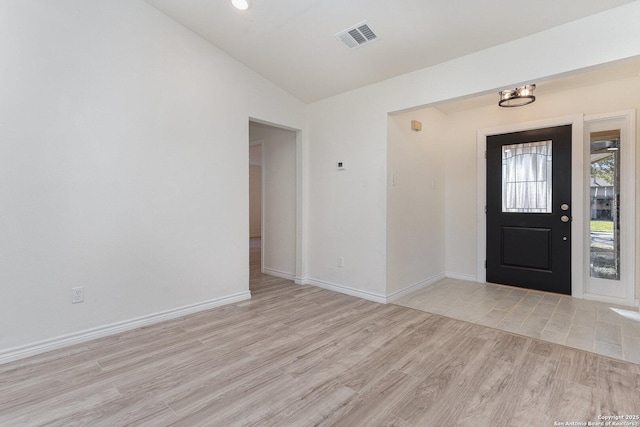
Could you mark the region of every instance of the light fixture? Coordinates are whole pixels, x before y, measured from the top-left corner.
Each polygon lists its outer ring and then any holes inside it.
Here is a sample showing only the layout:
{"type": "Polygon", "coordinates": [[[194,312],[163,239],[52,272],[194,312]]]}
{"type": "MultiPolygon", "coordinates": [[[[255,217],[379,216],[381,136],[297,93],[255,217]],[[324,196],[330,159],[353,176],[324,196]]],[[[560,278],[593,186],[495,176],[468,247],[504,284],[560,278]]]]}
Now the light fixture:
{"type": "Polygon", "coordinates": [[[249,0],[231,0],[232,5],[237,9],[242,10],[246,10],[250,8],[249,0]]]}
{"type": "Polygon", "coordinates": [[[533,95],[533,91],[536,87],[535,83],[530,85],[526,85],[515,89],[501,91],[499,92],[500,98],[498,105],[502,107],[516,107],[526,105],[534,102],[536,98],[533,95]]]}

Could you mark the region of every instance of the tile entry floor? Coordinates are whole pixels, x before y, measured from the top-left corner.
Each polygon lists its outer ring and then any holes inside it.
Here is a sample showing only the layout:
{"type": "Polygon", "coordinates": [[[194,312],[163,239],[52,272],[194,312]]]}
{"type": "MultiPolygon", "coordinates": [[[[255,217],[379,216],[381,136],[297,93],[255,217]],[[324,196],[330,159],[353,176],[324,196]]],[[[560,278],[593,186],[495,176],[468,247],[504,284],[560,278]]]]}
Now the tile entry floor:
{"type": "Polygon", "coordinates": [[[417,291],[394,302],[395,304],[474,323],[587,351],[618,359],[640,364],[640,314],[636,308],[579,299],[557,294],[493,284],[481,284],[468,281],[446,278],[424,289],[417,291]]]}

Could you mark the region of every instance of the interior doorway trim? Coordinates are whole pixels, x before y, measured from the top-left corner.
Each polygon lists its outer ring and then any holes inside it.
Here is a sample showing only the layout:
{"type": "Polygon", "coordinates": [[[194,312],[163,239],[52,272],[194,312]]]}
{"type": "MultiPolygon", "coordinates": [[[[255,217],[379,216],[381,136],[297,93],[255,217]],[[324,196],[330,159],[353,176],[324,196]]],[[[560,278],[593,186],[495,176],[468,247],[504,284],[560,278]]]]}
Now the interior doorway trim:
{"type": "MultiPolygon", "coordinates": [[[[572,125],[572,191],[571,202],[572,206],[584,206],[584,173],[583,158],[584,154],[583,133],[583,114],[573,115],[527,122],[507,124],[496,127],[481,129],[477,131],[477,205],[476,209],[477,223],[477,241],[476,278],[479,283],[486,283],[486,277],[485,263],[486,257],[486,218],[485,214],[486,196],[486,161],[485,156],[487,136],[515,132],[566,125],[572,125]]],[[[571,242],[573,250],[571,256],[571,274],[572,296],[582,298],[584,291],[583,279],[584,271],[583,246],[584,248],[584,215],[581,209],[575,209],[573,213],[571,228],[572,235],[571,242]]]]}

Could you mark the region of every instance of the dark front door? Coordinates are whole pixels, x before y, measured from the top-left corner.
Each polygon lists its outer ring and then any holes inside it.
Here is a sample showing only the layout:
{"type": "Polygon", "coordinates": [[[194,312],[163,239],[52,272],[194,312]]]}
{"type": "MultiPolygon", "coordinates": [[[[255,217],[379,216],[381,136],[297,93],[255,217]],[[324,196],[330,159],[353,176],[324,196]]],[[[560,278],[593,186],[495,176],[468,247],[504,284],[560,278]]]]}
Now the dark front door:
{"type": "Polygon", "coordinates": [[[497,135],[487,136],[487,282],[497,283],[566,294],[571,294],[571,125],[497,135]]]}

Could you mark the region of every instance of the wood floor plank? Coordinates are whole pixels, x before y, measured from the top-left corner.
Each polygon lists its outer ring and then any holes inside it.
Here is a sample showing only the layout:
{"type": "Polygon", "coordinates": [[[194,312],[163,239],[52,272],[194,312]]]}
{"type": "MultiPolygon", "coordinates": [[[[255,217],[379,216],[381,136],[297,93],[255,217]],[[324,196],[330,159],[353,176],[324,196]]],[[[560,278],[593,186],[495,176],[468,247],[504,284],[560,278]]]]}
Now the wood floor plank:
{"type": "Polygon", "coordinates": [[[127,396],[135,395],[148,397],[162,395],[192,381],[221,372],[234,362],[248,359],[249,355],[243,352],[221,353],[205,347],[191,354],[186,354],[180,357],[180,362],[160,367],[156,365],[152,365],[147,369],[136,372],[136,375],[121,376],[113,379],[112,383],[121,394],[127,396]]]}
{"type": "Polygon", "coordinates": [[[271,369],[256,376],[243,383],[236,384],[231,388],[223,393],[216,393],[215,398],[211,399],[210,396],[204,396],[207,402],[195,410],[191,410],[187,413],[183,412],[180,414],[180,419],[173,425],[178,426],[210,426],[212,419],[217,421],[232,415],[238,416],[240,412],[252,407],[250,405],[275,393],[282,389],[293,386],[292,379],[281,371],[277,369],[271,369]],[[243,402],[243,405],[238,405],[237,402],[243,402]]]}
{"type": "Polygon", "coordinates": [[[475,398],[482,401],[491,400],[500,408],[506,395],[504,391],[511,383],[511,379],[516,368],[513,364],[500,359],[482,356],[471,360],[473,361],[466,365],[461,372],[456,373],[456,381],[442,382],[442,390],[439,395],[423,412],[416,414],[414,425],[452,425],[464,419],[467,406],[473,404],[475,398]],[[483,391],[489,389],[489,394],[483,391]]]}
{"type": "Polygon", "coordinates": [[[33,400],[26,405],[22,405],[17,411],[15,407],[8,410],[0,411],[0,425],[13,426],[21,426],[44,425],[54,423],[60,423],[66,419],[80,420],[79,415],[88,410],[92,411],[97,406],[104,402],[120,397],[118,391],[113,387],[100,384],[90,385],[77,389],[58,394],[48,389],[48,396],[43,398],[40,394],[36,399],[35,404],[33,400]]]}
{"type": "Polygon", "coordinates": [[[346,371],[340,380],[342,384],[358,392],[364,391],[375,384],[389,373],[394,370],[395,361],[404,355],[406,351],[405,346],[410,339],[410,332],[399,332],[397,336],[391,337],[387,342],[387,346],[372,354],[365,359],[358,365],[346,371]]]}
{"type": "Polygon", "coordinates": [[[420,381],[416,378],[398,371],[390,371],[361,393],[356,394],[345,404],[319,423],[318,426],[367,426],[376,425],[376,420],[385,419],[392,415],[391,408],[404,399],[406,394],[417,387],[420,381]]]}
{"type": "Polygon", "coordinates": [[[624,363],[616,360],[601,357],[598,361],[598,391],[599,411],[604,414],[617,415],[640,415],[640,374],[635,372],[637,372],[636,365],[624,363]]]}
{"type": "Polygon", "coordinates": [[[411,365],[411,369],[404,371],[423,380],[412,394],[396,408],[392,408],[392,413],[416,426],[427,421],[424,416],[430,417],[429,413],[451,390],[456,388],[463,372],[475,363],[481,356],[482,352],[487,350],[491,346],[487,341],[473,337],[468,337],[468,339],[460,344],[465,347],[464,351],[458,351],[454,353],[432,353],[427,360],[422,360],[420,365],[411,365]]]}
{"type": "Polygon", "coordinates": [[[67,348],[47,353],[15,362],[0,365],[0,392],[4,387],[8,387],[25,381],[37,379],[48,373],[72,369],[77,363],[86,361],[92,358],[88,355],[90,348],[86,345],[76,345],[67,348]]]}
{"type": "Polygon", "coordinates": [[[459,369],[465,366],[482,351],[485,351],[490,348],[489,341],[473,336],[456,336],[458,338],[449,342],[450,346],[439,347],[433,345],[431,341],[424,342],[418,347],[418,351],[408,351],[406,355],[401,358],[396,366],[402,371],[414,376],[421,378],[431,377],[436,372],[439,376],[443,369],[459,369]]]}
{"type": "Polygon", "coordinates": [[[0,393],[3,398],[0,402],[0,414],[13,408],[41,402],[51,396],[51,390],[56,390],[59,395],[78,386],[85,382],[87,378],[93,380],[103,371],[95,361],[87,361],[72,367],[68,367],[62,372],[50,371],[49,373],[36,376],[9,385],[5,385],[0,393]]]}
{"type": "Polygon", "coordinates": [[[498,358],[511,363],[518,363],[524,355],[532,341],[532,339],[520,336],[509,334],[506,335],[503,335],[496,341],[494,346],[488,353],[488,357],[498,358]]]}
{"type": "Polygon", "coordinates": [[[551,398],[555,385],[555,377],[558,361],[529,353],[524,356],[522,363],[516,367],[516,376],[512,384],[518,383],[516,387],[507,387],[504,392],[509,394],[503,401],[503,405],[494,412],[490,425],[527,425],[546,412],[551,403],[551,398]]]}
{"type": "Polygon", "coordinates": [[[160,427],[168,425],[177,420],[176,416],[164,402],[153,399],[132,400],[130,396],[121,396],[114,399],[108,400],[91,408],[77,411],[68,417],[57,420],[51,424],[47,423],[47,426],[56,427],[66,427],[76,425],[85,425],[95,427],[108,427],[113,426],[160,427]]]}
{"type": "Polygon", "coordinates": [[[263,427],[300,426],[309,425],[317,425],[323,420],[328,418],[338,410],[344,403],[349,401],[356,393],[352,390],[342,385],[335,381],[326,381],[318,384],[306,393],[298,393],[296,398],[292,401],[288,403],[284,409],[276,411],[269,416],[255,422],[251,425],[263,427]]]}
{"type": "Polygon", "coordinates": [[[597,389],[566,380],[557,380],[553,388],[549,406],[544,414],[546,425],[551,425],[568,420],[596,421],[598,413],[598,402],[597,389]]]}
{"type": "Polygon", "coordinates": [[[216,400],[219,395],[242,386],[260,376],[266,371],[272,370],[269,363],[245,353],[244,357],[240,356],[222,370],[209,373],[165,392],[160,398],[179,414],[184,415],[194,412],[216,400]]]}
{"type": "MultiPolygon", "coordinates": [[[[462,404],[458,412],[451,416],[452,419],[449,425],[462,427],[472,425],[476,425],[493,426],[498,424],[492,424],[492,419],[493,415],[503,403],[507,387],[516,369],[515,365],[500,359],[496,359],[492,361],[488,359],[491,365],[489,369],[483,370],[476,373],[471,381],[466,388],[472,387],[473,393],[465,393],[463,398],[461,398],[462,404]]],[[[535,423],[528,423],[524,425],[535,425],[535,423]]]]}
{"type": "Polygon", "coordinates": [[[561,378],[589,387],[598,387],[598,366],[599,362],[602,358],[594,354],[589,353],[565,347],[560,349],[561,355],[557,375],[561,378]]]}

